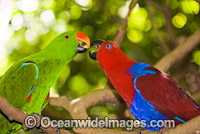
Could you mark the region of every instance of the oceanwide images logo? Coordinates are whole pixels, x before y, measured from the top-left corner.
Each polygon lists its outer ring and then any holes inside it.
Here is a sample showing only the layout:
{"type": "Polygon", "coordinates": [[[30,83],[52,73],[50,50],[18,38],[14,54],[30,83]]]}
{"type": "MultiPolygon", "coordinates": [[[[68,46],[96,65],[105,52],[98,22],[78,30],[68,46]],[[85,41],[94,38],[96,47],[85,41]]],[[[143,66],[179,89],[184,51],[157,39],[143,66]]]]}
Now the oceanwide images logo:
{"type": "MultiPolygon", "coordinates": [[[[160,120],[153,120],[147,123],[147,121],[145,120],[123,120],[109,119],[109,117],[105,117],[104,119],[99,119],[97,116],[95,119],[91,119],[91,117],[86,118],[88,119],[61,120],[52,120],[48,117],[42,117],[40,121],[40,123],[43,128],[47,128],[51,127],[56,128],[64,128],[62,127],[69,128],[121,128],[125,129],[129,131],[134,129],[135,128],[140,128],[138,127],[147,128],[162,128],[164,127],[169,128],[173,128],[175,127],[175,123],[174,120],[164,120],[166,121],[160,120]]],[[[36,125],[36,119],[34,116],[30,115],[26,117],[25,122],[26,127],[32,129],[30,128],[34,128],[36,125]]]]}

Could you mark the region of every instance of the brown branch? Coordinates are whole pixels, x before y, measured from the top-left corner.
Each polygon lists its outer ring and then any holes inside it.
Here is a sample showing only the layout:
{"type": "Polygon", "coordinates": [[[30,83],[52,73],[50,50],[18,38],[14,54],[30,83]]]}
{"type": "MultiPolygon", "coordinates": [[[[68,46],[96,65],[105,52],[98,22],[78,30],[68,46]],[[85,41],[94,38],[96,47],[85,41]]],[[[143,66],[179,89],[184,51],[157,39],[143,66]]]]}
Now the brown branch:
{"type": "Polygon", "coordinates": [[[79,134],[138,134],[138,131],[124,131],[109,129],[102,129],[96,128],[98,129],[94,128],[96,129],[90,128],[92,129],[74,129],[75,132],[79,134]]]}
{"type": "Polygon", "coordinates": [[[165,18],[166,26],[166,33],[168,33],[169,38],[171,42],[174,46],[177,46],[179,44],[177,40],[175,35],[174,34],[171,22],[170,13],[170,12],[169,8],[167,4],[167,0],[164,1],[164,6],[161,6],[154,2],[155,1],[150,0],[146,0],[147,4],[155,8],[163,13],[165,18]]]}
{"type": "MultiPolygon", "coordinates": [[[[87,95],[71,101],[65,96],[58,98],[51,98],[49,104],[52,106],[60,107],[68,110],[72,116],[73,119],[86,119],[87,117],[87,113],[85,112],[86,108],[87,108],[94,105],[104,103],[119,103],[119,102],[114,95],[110,90],[107,90],[103,89],[105,90],[100,90],[87,95]]],[[[193,133],[199,130],[200,122],[200,116],[197,117],[191,120],[184,124],[179,125],[174,129],[168,129],[164,132],[167,134],[178,134],[183,132],[188,133],[193,133]]],[[[73,130],[77,133],[87,134],[91,133],[100,134],[108,134],[106,133],[113,134],[135,134],[139,132],[135,131],[130,131],[132,132],[124,131],[120,131],[109,129],[98,129],[88,128],[86,129],[75,129],[73,130]]],[[[148,134],[155,134],[159,132],[149,132],[148,130],[148,134]]],[[[162,129],[161,132],[163,131],[162,129]]]]}
{"type": "Polygon", "coordinates": [[[6,116],[7,114],[8,119],[11,121],[13,121],[14,120],[23,124],[25,117],[26,119],[27,114],[23,112],[18,109],[14,108],[11,104],[10,105],[4,97],[3,99],[0,95],[0,103],[1,101],[0,105],[0,109],[6,116]]]}
{"type": "MultiPolygon", "coordinates": [[[[198,134],[200,131],[200,116],[198,116],[194,118],[189,121],[186,122],[186,123],[178,125],[179,126],[175,126],[177,127],[173,129],[167,129],[163,132],[166,134],[198,134]]],[[[146,134],[158,134],[158,132],[149,132],[146,134]]],[[[162,133],[162,130],[161,131],[162,133]]]]}
{"type": "Polygon", "coordinates": [[[114,39],[114,43],[118,46],[120,46],[121,43],[125,35],[127,27],[127,25],[130,15],[131,11],[136,4],[138,0],[132,0],[131,4],[130,4],[128,13],[124,20],[122,24],[122,28],[119,30],[118,31],[114,39]]]}
{"type": "MultiPolygon", "coordinates": [[[[81,97],[73,100],[69,100],[67,96],[63,96],[58,98],[50,98],[49,105],[62,108],[68,111],[71,115],[73,119],[86,119],[88,116],[87,112],[86,114],[86,109],[94,105],[99,104],[110,103],[114,103],[118,104],[120,103],[114,94],[111,90],[107,90],[108,86],[106,86],[106,88],[81,97]]],[[[94,128],[96,129],[90,128],[81,129],[77,128],[72,129],[77,133],[80,133],[84,134],[88,133],[103,134],[131,134],[135,134],[138,132],[121,131],[110,129],[106,129],[94,128]]]]}
{"type": "Polygon", "coordinates": [[[175,129],[170,129],[167,131],[165,132],[168,134],[186,134],[197,133],[199,131],[200,133],[200,116],[196,117],[185,123],[177,126],[175,129]]]}
{"type": "MultiPolygon", "coordinates": [[[[0,96],[0,110],[7,116],[10,121],[14,121],[18,122],[22,124],[24,128],[24,130],[28,130],[29,129],[25,126],[24,122],[26,118],[28,115],[28,114],[14,107],[9,103],[8,103],[6,99],[0,96]]],[[[42,130],[48,133],[49,134],[55,134],[57,130],[56,128],[44,128],[40,126],[40,122],[41,116],[39,117],[33,116],[36,118],[37,122],[36,128],[37,127],[42,130]]],[[[60,130],[60,133],[63,134],[72,134],[69,131],[65,130],[60,130]]]]}
{"type": "Polygon", "coordinates": [[[200,101],[200,92],[199,92],[192,94],[192,98],[197,101],[200,101]]]}
{"type": "Polygon", "coordinates": [[[188,37],[184,43],[180,45],[167,55],[162,58],[161,60],[156,63],[155,67],[161,70],[166,71],[173,65],[178,61],[185,57],[187,55],[195,48],[200,44],[200,30],[198,30],[198,31],[189,37],[188,37]]]}
{"type": "Polygon", "coordinates": [[[158,4],[151,0],[147,0],[145,1],[149,3],[147,4],[153,7],[162,12],[163,12],[164,8],[163,10],[162,6],[158,5],[158,4]]]}
{"type": "MultiPolygon", "coordinates": [[[[155,24],[154,19],[153,13],[151,9],[148,7],[147,10],[149,14],[150,19],[152,23],[152,25],[157,34],[157,37],[156,37],[158,41],[158,43],[160,46],[162,50],[165,55],[168,53],[169,53],[169,51],[168,47],[163,38],[162,38],[160,33],[158,29],[155,24]]],[[[146,2],[148,5],[149,1],[149,0],[147,0],[146,2]]]]}
{"type": "Polygon", "coordinates": [[[175,46],[179,45],[179,44],[173,31],[172,25],[171,21],[170,14],[169,6],[167,4],[167,0],[165,0],[165,3],[163,4],[165,4],[163,8],[163,10],[164,8],[163,13],[165,17],[166,27],[166,31],[168,34],[170,40],[173,45],[175,46]]]}
{"type": "Polygon", "coordinates": [[[119,101],[111,90],[107,90],[108,86],[107,88],[89,94],[73,100],[69,100],[67,96],[63,96],[58,98],[50,98],[49,105],[63,108],[67,110],[71,115],[73,119],[86,119],[88,116],[89,115],[85,112],[84,111],[86,111],[86,109],[97,104],[114,103],[118,104],[120,103],[119,101]],[[83,111],[83,112],[79,112],[82,111],[83,111]]]}
{"type": "Polygon", "coordinates": [[[200,2],[200,0],[194,0],[197,1],[199,4],[200,2]]]}

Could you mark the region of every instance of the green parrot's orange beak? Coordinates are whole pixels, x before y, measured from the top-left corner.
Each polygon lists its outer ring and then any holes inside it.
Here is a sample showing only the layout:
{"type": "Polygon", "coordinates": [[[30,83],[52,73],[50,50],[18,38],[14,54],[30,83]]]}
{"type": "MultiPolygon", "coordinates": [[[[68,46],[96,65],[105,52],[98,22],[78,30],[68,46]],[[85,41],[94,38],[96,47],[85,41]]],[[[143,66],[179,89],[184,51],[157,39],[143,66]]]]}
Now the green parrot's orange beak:
{"type": "Polygon", "coordinates": [[[81,53],[85,51],[89,48],[90,48],[90,41],[89,37],[84,33],[79,31],[77,32],[76,33],[76,38],[78,43],[81,41],[85,43],[85,45],[84,46],[78,45],[77,52],[77,53],[81,53]]]}

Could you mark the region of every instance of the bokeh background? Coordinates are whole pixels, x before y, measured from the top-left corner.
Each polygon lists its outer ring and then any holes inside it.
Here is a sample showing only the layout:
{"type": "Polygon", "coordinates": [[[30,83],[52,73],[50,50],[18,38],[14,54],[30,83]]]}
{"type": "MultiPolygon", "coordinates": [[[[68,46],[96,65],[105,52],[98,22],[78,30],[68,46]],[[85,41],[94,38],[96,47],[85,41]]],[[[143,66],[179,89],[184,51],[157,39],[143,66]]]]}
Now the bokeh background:
{"type": "MultiPolygon", "coordinates": [[[[46,47],[51,40],[60,33],[69,30],[82,31],[88,35],[91,40],[100,39],[113,41],[117,31],[120,27],[128,11],[130,0],[12,0],[0,0],[0,75],[3,75],[6,70],[15,62],[24,57],[35,53],[46,47]]],[[[199,29],[200,25],[199,2],[194,0],[167,0],[167,5],[168,9],[166,14],[162,12],[154,7],[148,5],[148,0],[142,0],[137,3],[135,7],[131,12],[126,33],[127,32],[120,46],[126,55],[132,59],[153,65],[182,42],[184,42],[185,38],[194,33],[199,29]],[[171,35],[167,31],[167,24],[171,24],[171,35]],[[160,43],[158,38],[161,38],[164,42],[165,47],[160,43]],[[168,18],[165,18],[167,13],[168,18]]],[[[51,89],[50,96],[57,97],[67,95],[72,99],[82,96],[100,89],[103,89],[108,79],[100,68],[97,62],[90,59],[87,53],[77,55],[70,64],[67,65],[62,74],[58,80],[51,89]]],[[[200,51],[198,47],[186,57],[172,67],[167,73],[176,79],[183,89],[190,94],[193,94],[200,91],[199,65],[200,67],[200,51]]],[[[125,118],[124,112],[127,107],[123,102],[122,105],[110,104],[98,105],[88,109],[88,114],[93,117],[97,116],[101,117],[108,116],[114,118],[125,118]]],[[[66,111],[57,108],[47,107],[43,114],[56,119],[70,118],[66,111]]],[[[154,0],[155,3],[162,8],[164,1],[154,0]]]]}

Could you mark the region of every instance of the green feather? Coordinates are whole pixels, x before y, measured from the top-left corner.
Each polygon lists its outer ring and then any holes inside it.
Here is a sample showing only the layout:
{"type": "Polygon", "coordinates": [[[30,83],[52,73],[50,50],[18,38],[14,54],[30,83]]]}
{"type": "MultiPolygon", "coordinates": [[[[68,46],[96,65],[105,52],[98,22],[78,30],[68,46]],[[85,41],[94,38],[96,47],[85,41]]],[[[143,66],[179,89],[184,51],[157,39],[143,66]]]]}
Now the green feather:
{"type": "MultiPolygon", "coordinates": [[[[0,96],[5,97],[8,101],[10,103],[15,107],[19,108],[28,113],[28,114],[35,113],[41,114],[41,109],[42,105],[45,101],[46,97],[48,94],[50,89],[53,84],[58,78],[62,72],[67,63],[69,63],[76,54],[77,49],[76,32],[68,31],[70,32],[65,32],[57,36],[46,48],[39,52],[35,54],[29,56],[22,59],[16,63],[10,68],[7,71],[0,80],[0,96]],[[31,98],[30,103],[26,102],[28,94],[33,86],[34,85],[33,91],[31,93],[31,98]],[[29,61],[33,63],[24,65],[22,64],[29,61]],[[65,37],[67,34],[69,37],[67,40],[65,37]],[[38,79],[36,80],[37,75],[38,75],[38,79]],[[38,68],[40,70],[37,70],[37,66],[38,68]]],[[[22,127],[16,123],[11,123],[0,113],[0,134],[8,133],[16,131],[22,127]]]]}

